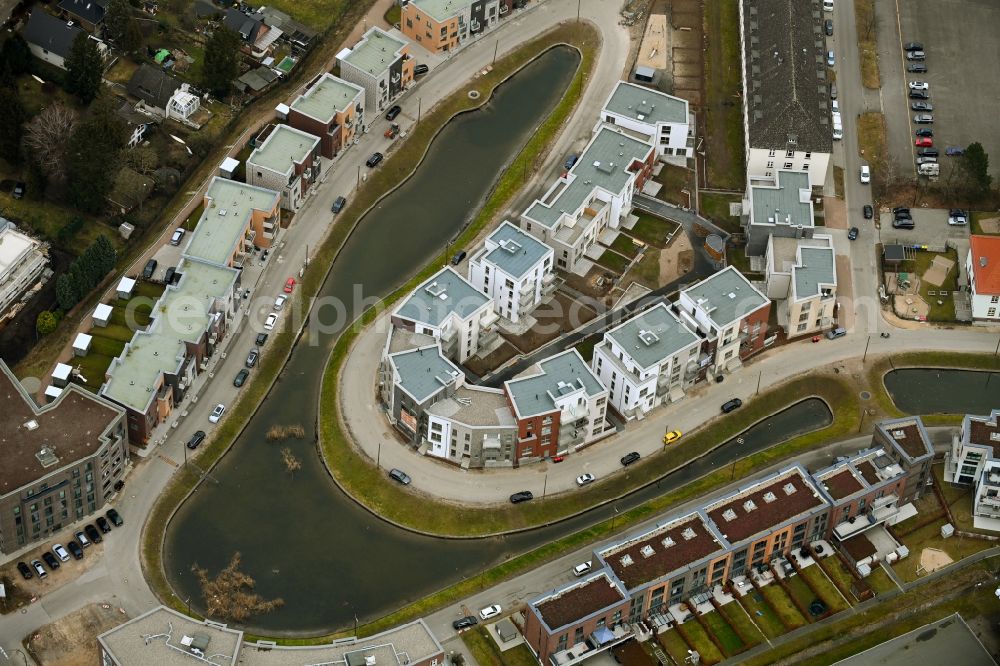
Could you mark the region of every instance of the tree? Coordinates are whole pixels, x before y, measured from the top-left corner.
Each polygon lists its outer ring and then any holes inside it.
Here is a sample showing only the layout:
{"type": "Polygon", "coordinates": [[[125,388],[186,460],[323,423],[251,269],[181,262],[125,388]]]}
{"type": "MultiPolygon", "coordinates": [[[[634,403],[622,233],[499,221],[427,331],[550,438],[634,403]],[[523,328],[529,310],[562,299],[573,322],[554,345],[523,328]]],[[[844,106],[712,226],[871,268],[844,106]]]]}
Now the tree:
{"type": "Polygon", "coordinates": [[[125,143],[126,126],[115,112],[111,95],[102,95],[94,101],[89,118],[78,125],[70,140],[66,162],[69,185],[68,192],[70,201],[80,209],[87,212],[99,213],[105,208],[107,195],[112,191],[121,161],[121,153],[125,143]]]}
{"type": "Polygon", "coordinates": [[[103,71],[103,60],[97,46],[97,42],[88,35],[84,30],[75,39],[65,63],[67,72],[66,77],[66,90],[75,95],[85,104],[89,104],[97,95],[100,90],[103,71]]]}
{"type": "Polygon", "coordinates": [[[226,96],[230,91],[233,80],[237,77],[239,70],[241,40],[237,33],[220,26],[213,33],[206,44],[202,69],[202,83],[207,88],[217,97],[221,98],[226,96]]]}
{"type": "Polygon", "coordinates": [[[227,566],[213,579],[209,578],[207,571],[196,564],[192,565],[192,570],[199,582],[203,599],[206,605],[205,614],[213,619],[243,623],[254,615],[270,612],[284,605],[284,601],[280,598],[267,600],[254,591],[255,583],[253,578],[239,570],[241,559],[240,553],[236,552],[227,566]]]}
{"type": "Polygon", "coordinates": [[[976,142],[969,145],[965,150],[960,163],[966,179],[966,185],[971,192],[978,195],[984,195],[989,192],[992,182],[992,178],[989,173],[989,158],[981,143],[976,142]]]}
{"type": "Polygon", "coordinates": [[[132,53],[138,50],[142,44],[142,34],[130,3],[126,0],[108,0],[104,22],[109,38],[125,52],[132,53]]]}
{"type": "Polygon", "coordinates": [[[53,332],[56,328],[58,324],[58,319],[54,313],[48,310],[44,310],[38,313],[36,320],[36,332],[41,336],[47,335],[53,332]]]}
{"type": "Polygon", "coordinates": [[[61,184],[66,175],[65,166],[68,143],[67,138],[73,136],[78,122],[77,112],[58,102],[48,106],[26,125],[24,133],[25,154],[29,156],[30,160],[49,181],[61,184]]]}
{"type": "Polygon", "coordinates": [[[139,145],[124,153],[124,162],[131,168],[140,174],[147,175],[157,169],[158,165],[158,156],[155,150],[149,146],[139,145]]]}
{"type": "Polygon", "coordinates": [[[115,267],[117,259],[117,251],[107,237],[103,233],[95,239],[93,246],[96,250],[100,263],[102,276],[109,272],[115,267]]]}
{"type": "Polygon", "coordinates": [[[20,149],[23,133],[23,123],[28,118],[20,99],[16,86],[0,95],[0,119],[4,119],[0,123],[0,156],[9,162],[16,163],[20,161],[20,149]]]}
{"type": "Polygon", "coordinates": [[[56,297],[60,308],[65,311],[69,310],[79,301],[79,295],[77,287],[69,273],[65,273],[60,275],[56,282],[56,297]]]}
{"type": "Polygon", "coordinates": [[[0,49],[0,68],[11,75],[16,76],[30,71],[32,64],[32,57],[29,47],[23,38],[20,33],[14,32],[11,36],[6,39],[0,49]]]}

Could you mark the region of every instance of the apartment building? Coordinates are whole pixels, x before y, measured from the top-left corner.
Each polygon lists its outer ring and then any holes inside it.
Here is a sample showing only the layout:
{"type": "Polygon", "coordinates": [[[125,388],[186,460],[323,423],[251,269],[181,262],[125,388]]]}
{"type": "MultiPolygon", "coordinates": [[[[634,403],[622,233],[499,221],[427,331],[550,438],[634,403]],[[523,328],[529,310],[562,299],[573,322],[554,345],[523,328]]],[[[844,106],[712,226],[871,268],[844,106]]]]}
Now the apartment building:
{"type": "Polygon", "coordinates": [[[499,318],[494,309],[494,302],[462,277],[450,267],[446,267],[417,287],[392,313],[392,324],[403,329],[432,336],[439,341],[444,355],[458,363],[463,363],[477,353],[479,349],[493,342],[497,335],[496,323],[499,318]]]}
{"type": "Polygon", "coordinates": [[[694,157],[694,137],[695,119],[686,100],[649,88],[620,80],[612,91],[601,112],[601,117],[595,130],[603,126],[612,126],[623,130],[644,142],[653,145],[658,159],[683,166],[687,164],[687,157],[694,157]]]}
{"type": "Polygon", "coordinates": [[[515,443],[517,439],[518,427],[504,392],[499,389],[466,385],[458,388],[450,395],[427,408],[427,454],[443,459],[466,468],[481,468],[512,467],[515,462],[515,443]]]}
{"type": "Polygon", "coordinates": [[[14,224],[0,217],[0,320],[17,301],[40,280],[48,265],[48,245],[19,231],[14,224]]]}
{"type": "Polygon", "coordinates": [[[508,13],[512,3],[499,0],[411,0],[402,5],[400,28],[404,35],[432,53],[446,53],[454,50],[470,39],[495,26],[501,15],[508,13]]]}
{"type": "Polygon", "coordinates": [[[615,430],[606,421],[608,391],[588,367],[576,349],[571,349],[548,358],[533,366],[516,378],[505,382],[504,389],[517,423],[517,435],[515,459],[519,465],[578,450],[615,430]]]}
{"type": "Polygon", "coordinates": [[[553,248],[556,268],[573,272],[586,254],[599,240],[609,244],[632,208],[632,196],[651,176],[656,154],[653,146],[620,131],[603,126],[595,134],[574,166],[554,183],[542,198],[537,200],[522,214],[521,228],[553,248]],[[609,238],[602,238],[606,231],[611,233],[609,238]]]}
{"type": "Polygon", "coordinates": [[[751,256],[760,256],[764,254],[769,236],[795,239],[812,237],[814,232],[814,211],[808,174],[781,169],[770,177],[749,179],[747,190],[742,203],[743,217],[742,222],[747,236],[746,255],[751,256]]]}
{"type": "Polygon", "coordinates": [[[920,498],[926,491],[931,481],[931,466],[934,456],[934,451],[929,436],[920,417],[905,417],[878,422],[874,429],[872,441],[869,448],[880,448],[887,452],[890,457],[906,471],[906,484],[902,491],[902,500],[909,501],[920,498]]]}
{"type": "Polygon", "coordinates": [[[970,235],[970,247],[966,263],[971,299],[973,322],[995,323],[1000,322],[1000,237],[992,236],[970,235]]]}
{"type": "Polygon", "coordinates": [[[263,249],[271,247],[280,230],[280,210],[281,196],[279,192],[215,176],[210,184],[204,198],[204,209],[196,228],[191,235],[183,255],[217,266],[228,266],[240,269],[251,257],[254,246],[263,249]]]}
{"type": "Polygon", "coordinates": [[[701,339],[682,324],[679,318],[664,303],[660,303],[605,333],[602,341],[593,349],[592,366],[594,373],[608,390],[610,405],[620,414],[629,419],[643,415],[664,402],[681,400],[685,391],[697,378],[701,339]]]}
{"type": "MultiPolygon", "coordinates": [[[[464,373],[443,355],[436,341],[432,345],[385,354],[380,369],[380,394],[390,422],[409,438],[412,445],[419,445],[425,438],[433,442],[428,426],[427,407],[450,396],[465,383],[464,373]]],[[[435,439],[441,439],[441,433],[438,429],[435,433],[435,439]]]]}
{"type": "Polygon", "coordinates": [[[476,288],[493,299],[497,313],[504,318],[515,323],[530,312],[555,290],[555,277],[553,273],[553,249],[505,220],[485,241],[484,246],[475,252],[469,260],[469,282],[476,288]]]}
{"type": "Polygon", "coordinates": [[[410,54],[410,47],[408,43],[391,35],[378,27],[371,27],[353,48],[345,49],[338,53],[337,58],[341,67],[341,78],[364,89],[366,107],[377,114],[385,111],[413,80],[413,70],[415,63],[410,54]]]}
{"type": "Polygon", "coordinates": [[[53,534],[101,510],[118,489],[117,485],[130,469],[124,409],[73,384],[68,384],[51,403],[39,408],[4,362],[0,359],[0,430],[4,435],[0,450],[0,554],[10,554],[30,544],[46,540],[53,534]]]}
{"type": "Polygon", "coordinates": [[[715,374],[739,367],[741,362],[764,347],[771,304],[768,298],[758,290],[734,267],[730,266],[682,291],[673,308],[683,322],[704,340],[699,365],[700,371],[715,374]]]}
{"type": "Polygon", "coordinates": [[[974,488],[973,503],[973,520],[975,528],[1000,531],[1000,408],[991,411],[988,416],[965,415],[959,434],[953,436],[952,446],[945,458],[944,481],[961,485],[970,485],[974,488]]]}
{"type": "Polygon", "coordinates": [[[322,178],[327,165],[320,153],[320,139],[316,136],[283,124],[269,126],[257,138],[256,147],[246,162],[246,180],[249,185],[280,192],[282,209],[297,212],[322,178]]]}
{"type": "Polygon", "coordinates": [[[833,140],[824,42],[821,38],[823,15],[813,2],[786,2],[782,0],[740,0],[740,21],[745,152],[748,178],[774,176],[779,169],[807,173],[810,188],[822,187],[828,177],[833,140]]]}
{"type": "Polygon", "coordinates": [[[870,449],[858,453],[847,460],[815,473],[814,477],[833,502],[829,517],[833,535],[840,543],[878,526],[887,523],[891,524],[899,515],[902,497],[906,484],[906,471],[882,449],[870,449]]]}
{"type": "Polygon", "coordinates": [[[788,338],[817,334],[834,325],[837,290],[837,279],[834,243],[831,236],[822,234],[809,238],[799,239],[775,236],[768,237],[765,255],[765,290],[767,297],[774,300],[776,304],[777,323],[785,329],[788,338]]]}
{"type": "Polygon", "coordinates": [[[364,131],[365,92],[362,87],[324,72],[312,82],[303,93],[293,101],[286,112],[288,126],[320,138],[320,153],[324,159],[332,159],[353,144],[355,137],[364,131]]]}

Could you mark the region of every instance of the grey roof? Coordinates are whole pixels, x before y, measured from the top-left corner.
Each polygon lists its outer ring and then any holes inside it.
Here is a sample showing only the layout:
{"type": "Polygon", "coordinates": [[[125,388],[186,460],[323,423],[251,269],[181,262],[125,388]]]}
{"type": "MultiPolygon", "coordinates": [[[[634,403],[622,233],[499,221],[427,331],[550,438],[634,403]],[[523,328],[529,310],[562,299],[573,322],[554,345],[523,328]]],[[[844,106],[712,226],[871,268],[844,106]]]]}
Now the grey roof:
{"type": "Polygon", "coordinates": [[[310,155],[314,153],[321,139],[310,134],[283,124],[278,124],[271,132],[262,144],[253,151],[247,160],[247,164],[262,167],[274,172],[290,176],[296,165],[303,164],[310,155]]]}
{"type": "Polygon", "coordinates": [[[441,354],[439,347],[435,345],[392,354],[389,358],[399,378],[398,385],[419,404],[424,402],[463,375],[457,367],[441,354]]]}
{"type": "Polygon", "coordinates": [[[66,22],[56,18],[37,7],[30,15],[26,24],[22,31],[22,36],[28,43],[36,45],[51,53],[64,58],[68,55],[76,37],[84,31],[77,26],[68,26],[66,22]]]}
{"type": "Polygon", "coordinates": [[[263,24],[261,21],[242,12],[237,9],[231,7],[226,10],[223,20],[224,26],[240,35],[243,40],[252,43],[256,41],[259,31],[263,24]]]}
{"type": "Polygon", "coordinates": [[[218,265],[226,264],[235,251],[251,219],[252,211],[256,210],[269,212],[275,209],[280,198],[278,192],[215,176],[211,182],[205,195],[206,201],[202,215],[184,251],[184,255],[218,265]]]}
{"type": "Polygon", "coordinates": [[[154,664],[166,666],[188,666],[197,663],[198,658],[189,649],[195,646],[211,657],[212,663],[235,665],[238,661],[243,635],[242,631],[196,621],[178,612],[163,606],[159,606],[98,636],[99,643],[114,659],[113,663],[123,666],[133,666],[141,664],[154,664]],[[185,637],[196,640],[189,647],[182,644],[185,637]],[[156,636],[146,641],[145,636],[156,636]]]}
{"type": "Polygon", "coordinates": [[[555,398],[582,387],[591,398],[606,390],[584,361],[574,347],[542,361],[528,370],[525,376],[505,382],[505,387],[519,415],[523,417],[556,411],[555,398]]]}
{"type": "Polygon", "coordinates": [[[684,290],[683,293],[695,301],[704,300],[702,307],[708,309],[711,319],[721,327],[739,319],[768,303],[768,299],[762,294],[734,267],[730,266],[684,290]]]}
{"type": "Polygon", "coordinates": [[[989,666],[996,663],[991,655],[959,614],[955,614],[918,627],[907,633],[882,643],[846,659],[836,662],[834,666],[910,666],[914,664],[938,664],[953,663],[968,666],[989,666]]]}
{"type": "Polygon", "coordinates": [[[807,172],[779,170],[775,179],[775,186],[767,185],[750,185],[750,194],[752,206],[751,215],[752,224],[771,224],[810,227],[814,227],[813,211],[811,200],[811,189],[807,172]]]}
{"type": "Polygon", "coordinates": [[[642,122],[651,124],[662,123],[688,123],[688,101],[652,89],[624,81],[620,81],[612,92],[604,108],[607,111],[642,122]]]}
{"type": "Polygon", "coordinates": [[[821,16],[816,3],[781,0],[743,0],[743,58],[748,137],[750,148],[780,149],[794,139],[797,151],[832,153],[832,138],[825,58],[825,44],[821,29],[821,16]]]}
{"type": "Polygon", "coordinates": [[[397,59],[397,52],[406,46],[406,42],[399,40],[378,27],[372,27],[342,60],[372,75],[376,75],[388,69],[391,63],[397,59]]]}
{"type": "Polygon", "coordinates": [[[488,237],[487,248],[491,243],[496,246],[484,255],[483,259],[493,264],[512,277],[521,278],[540,262],[546,255],[552,252],[551,248],[506,220],[488,237]]]}
{"type": "Polygon", "coordinates": [[[437,328],[453,313],[462,319],[466,319],[490,301],[488,297],[477,290],[450,267],[446,267],[420,285],[403,301],[394,314],[402,318],[437,328]]]}
{"type": "Polygon", "coordinates": [[[410,4],[439,22],[443,22],[460,14],[477,0],[410,0],[410,4]]]}
{"type": "Polygon", "coordinates": [[[58,9],[65,11],[80,19],[96,25],[103,21],[106,13],[105,0],[62,0],[58,5],[58,9]]]}
{"type": "Polygon", "coordinates": [[[793,271],[796,297],[800,299],[818,295],[821,291],[821,285],[836,285],[836,274],[834,252],[834,248],[801,247],[799,251],[801,258],[801,265],[794,266],[793,271]]]}
{"type": "Polygon", "coordinates": [[[262,90],[278,78],[272,69],[264,66],[260,66],[241,75],[236,81],[237,87],[245,91],[246,88],[256,91],[262,90]]]}
{"type": "Polygon", "coordinates": [[[129,81],[127,87],[129,94],[156,108],[165,109],[174,92],[181,86],[181,82],[168,75],[158,67],[143,63],[129,81]]]}
{"type": "Polygon", "coordinates": [[[700,343],[700,338],[683,325],[664,303],[660,303],[640,315],[607,332],[605,336],[612,339],[642,368],[648,368],[658,364],[667,358],[688,346],[700,343]]]}
{"type": "Polygon", "coordinates": [[[364,97],[364,89],[356,85],[343,80],[328,73],[324,73],[308,90],[293,101],[290,108],[310,117],[328,123],[332,121],[337,112],[343,112],[356,99],[364,97]]]}
{"type": "Polygon", "coordinates": [[[547,206],[537,199],[523,215],[549,228],[553,227],[562,213],[573,214],[584,204],[595,188],[599,187],[616,194],[620,193],[633,174],[626,170],[635,160],[644,160],[653,147],[649,144],[608,128],[602,128],[594,137],[570,172],[571,183],[556,194],[554,200],[547,206]]]}
{"type": "Polygon", "coordinates": [[[463,386],[455,391],[454,395],[444,400],[439,401],[427,409],[428,413],[472,427],[516,427],[516,423],[503,390],[478,387],[463,386]]]}

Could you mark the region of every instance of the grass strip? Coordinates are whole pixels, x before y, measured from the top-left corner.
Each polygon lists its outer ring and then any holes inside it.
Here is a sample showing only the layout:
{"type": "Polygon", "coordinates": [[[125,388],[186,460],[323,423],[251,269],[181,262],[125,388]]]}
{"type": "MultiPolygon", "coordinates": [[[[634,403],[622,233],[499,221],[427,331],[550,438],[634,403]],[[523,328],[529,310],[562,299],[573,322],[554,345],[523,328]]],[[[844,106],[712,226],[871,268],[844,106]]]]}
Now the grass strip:
{"type": "Polygon", "coordinates": [[[659,643],[672,659],[678,664],[683,664],[688,655],[689,647],[675,627],[658,635],[657,639],[659,643]]]}
{"type": "Polygon", "coordinates": [[[782,621],[790,630],[807,624],[807,621],[795,606],[792,600],[778,584],[774,583],[761,588],[760,592],[782,621]]]}
{"type": "Polygon", "coordinates": [[[764,634],[768,638],[775,638],[787,632],[785,625],[759,592],[751,591],[745,597],[738,598],[738,602],[742,605],[746,613],[764,634]]]}
{"type": "Polygon", "coordinates": [[[809,566],[802,570],[799,575],[803,577],[809,583],[829,609],[835,613],[845,610],[849,607],[848,603],[835,586],[819,566],[809,566]]]}
{"type": "Polygon", "coordinates": [[[702,616],[702,619],[709,629],[715,636],[721,646],[727,657],[732,656],[744,650],[746,646],[739,635],[724,617],[717,611],[713,611],[702,616]]]}
{"type": "Polygon", "coordinates": [[[878,90],[881,86],[877,47],[877,20],[875,15],[874,0],[854,0],[856,24],[858,39],[859,62],[862,82],[865,88],[872,90],[878,90]]]}
{"type": "Polygon", "coordinates": [[[739,635],[745,646],[752,646],[758,644],[763,640],[763,636],[756,624],[752,621],[743,608],[736,600],[727,604],[721,606],[719,612],[724,616],[727,621],[739,635]]]}
{"type": "Polygon", "coordinates": [[[480,626],[466,631],[461,634],[462,640],[473,656],[478,666],[537,666],[537,661],[528,647],[523,643],[502,653],[499,650],[494,640],[490,637],[485,628],[480,626]]]}
{"type": "Polygon", "coordinates": [[[709,664],[714,664],[720,662],[724,657],[705,630],[693,617],[683,624],[677,626],[677,629],[692,647],[701,655],[702,663],[709,664]]]}

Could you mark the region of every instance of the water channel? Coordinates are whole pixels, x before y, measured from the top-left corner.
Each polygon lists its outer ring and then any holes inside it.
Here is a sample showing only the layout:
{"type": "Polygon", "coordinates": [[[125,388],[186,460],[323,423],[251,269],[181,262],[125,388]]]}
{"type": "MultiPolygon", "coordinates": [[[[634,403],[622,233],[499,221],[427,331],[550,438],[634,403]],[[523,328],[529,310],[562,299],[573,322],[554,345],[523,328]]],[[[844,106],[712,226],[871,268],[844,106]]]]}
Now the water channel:
{"type": "MultiPolygon", "coordinates": [[[[469,540],[446,540],[419,536],[385,523],[352,502],[329,480],[310,439],[289,444],[303,465],[292,478],[283,468],[278,447],[265,441],[265,432],[272,424],[303,423],[311,430],[320,377],[334,337],[331,333],[316,344],[299,344],[275,387],[232,450],[180,510],[168,528],[164,557],[168,577],[181,598],[197,610],[203,607],[191,566],[195,563],[215,573],[238,551],[242,554],[242,569],[257,581],[257,590],[266,598],[282,597],[286,605],[273,613],[256,618],[247,629],[268,635],[317,634],[378,616],[512,556],[630,508],[705,473],[792,436],[829,424],[833,418],[822,400],[808,399],[761,423],[699,462],[614,504],[598,508],[557,525],[504,538],[469,540]]],[[[579,61],[576,52],[563,48],[550,51],[501,88],[483,110],[457,118],[441,133],[416,175],[365,219],[330,273],[321,293],[350,303],[354,284],[363,284],[365,296],[385,294],[401,283],[461,228],[500,170],[560,98],[579,61]]]]}
{"type": "Polygon", "coordinates": [[[908,368],[891,371],[885,375],[884,382],[890,397],[899,409],[909,414],[928,414],[939,413],[988,415],[994,409],[1000,407],[1000,373],[985,371],[926,368],[908,368]]]}

